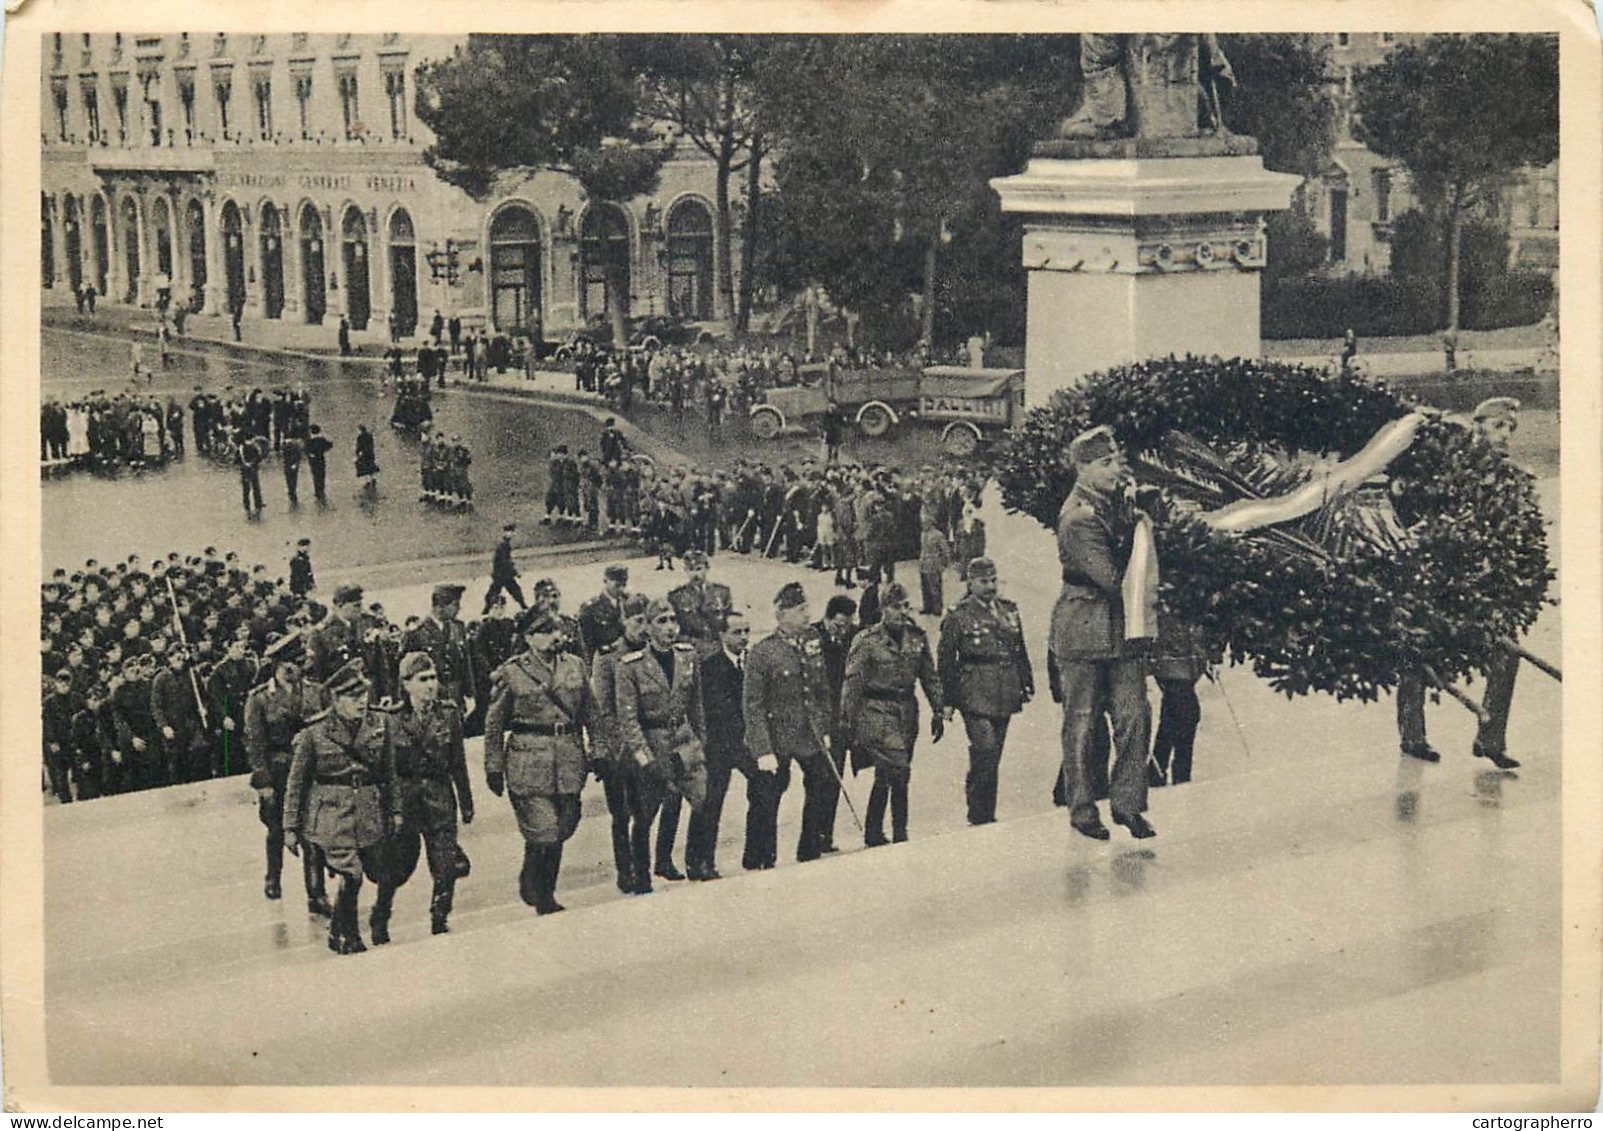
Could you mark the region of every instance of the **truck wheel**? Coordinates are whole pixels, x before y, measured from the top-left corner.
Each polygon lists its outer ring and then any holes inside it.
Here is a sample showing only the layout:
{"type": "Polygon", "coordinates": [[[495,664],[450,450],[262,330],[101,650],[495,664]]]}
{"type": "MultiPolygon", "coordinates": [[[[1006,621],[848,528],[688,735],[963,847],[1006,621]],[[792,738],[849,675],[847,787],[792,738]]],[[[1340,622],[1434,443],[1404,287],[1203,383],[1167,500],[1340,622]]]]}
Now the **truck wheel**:
{"type": "Polygon", "coordinates": [[[979,446],[979,437],[973,428],[965,425],[955,425],[946,431],[942,439],[942,451],[947,456],[959,459],[966,459],[974,455],[979,446]]]}
{"type": "Polygon", "coordinates": [[[752,414],[750,421],[751,433],[757,438],[764,441],[770,441],[777,437],[781,430],[781,421],[778,412],[772,409],[760,409],[752,414]]]}
{"type": "Polygon", "coordinates": [[[858,420],[858,426],[863,435],[872,438],[884,437],[893,425],[890,413],[880,405],[868,405],[862,412],[858,420]]]}

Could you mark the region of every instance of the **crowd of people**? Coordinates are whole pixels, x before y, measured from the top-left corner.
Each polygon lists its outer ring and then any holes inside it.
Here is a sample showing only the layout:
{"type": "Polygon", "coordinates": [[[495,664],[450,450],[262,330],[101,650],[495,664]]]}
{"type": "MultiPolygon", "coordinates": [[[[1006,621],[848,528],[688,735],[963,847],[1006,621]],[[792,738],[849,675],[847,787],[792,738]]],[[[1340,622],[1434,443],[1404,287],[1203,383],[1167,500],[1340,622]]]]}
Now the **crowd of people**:
{"type": "Polygon", "coordinates": [[[103,472],[121,468],[139,468],[161,464],[185,452],[185,422],[182,408],[173,397],[167,400],[134,391],[112,392],[98,390],[67,400],[48,395],[41,404],[40,458],[42,467],[53,472],[78,468],[103,472]]]}

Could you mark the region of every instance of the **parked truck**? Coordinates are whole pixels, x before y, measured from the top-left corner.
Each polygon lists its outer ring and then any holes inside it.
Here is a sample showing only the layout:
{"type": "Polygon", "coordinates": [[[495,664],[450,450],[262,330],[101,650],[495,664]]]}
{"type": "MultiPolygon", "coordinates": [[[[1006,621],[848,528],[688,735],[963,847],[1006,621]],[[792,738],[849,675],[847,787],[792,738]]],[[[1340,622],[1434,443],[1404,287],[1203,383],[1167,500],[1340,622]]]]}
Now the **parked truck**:
{"type": "Polygon", "coordinates": [[[933,366],[925,368],[846,369],[830,364],[800,366],[801,385],[768,389],[761,402],[748,410],[752,434],[767,441],[785,432],[808,429],[834,405],[865,436],[882,437],[898,426],[915,425],[941,428],[943,452],[958,458],[970,456],[983,444],[1022,421],[1025,402],[1025,378],[1023,369],[974,368],[955,366],[933,366]]]}

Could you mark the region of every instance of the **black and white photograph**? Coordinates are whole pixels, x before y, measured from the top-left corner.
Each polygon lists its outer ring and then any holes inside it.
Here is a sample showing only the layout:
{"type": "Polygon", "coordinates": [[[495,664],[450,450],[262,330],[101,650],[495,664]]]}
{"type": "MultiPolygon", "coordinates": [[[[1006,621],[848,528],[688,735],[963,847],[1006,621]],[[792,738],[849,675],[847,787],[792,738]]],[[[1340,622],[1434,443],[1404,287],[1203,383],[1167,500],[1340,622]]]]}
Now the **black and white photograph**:
{"type": "Polygon", "coordinates": [[[272,9],[39,4],[6,21],[3,555],[3,1040],[9,1111],[549,1110],[656,1109],[1593,1111],[1599,1075],[1599,216],[1599,30],[1590,9],[1556,0],[1519,7],[1286,5],[1283,13],[1217,5],[547,6],[397,10],[272,9]]]}

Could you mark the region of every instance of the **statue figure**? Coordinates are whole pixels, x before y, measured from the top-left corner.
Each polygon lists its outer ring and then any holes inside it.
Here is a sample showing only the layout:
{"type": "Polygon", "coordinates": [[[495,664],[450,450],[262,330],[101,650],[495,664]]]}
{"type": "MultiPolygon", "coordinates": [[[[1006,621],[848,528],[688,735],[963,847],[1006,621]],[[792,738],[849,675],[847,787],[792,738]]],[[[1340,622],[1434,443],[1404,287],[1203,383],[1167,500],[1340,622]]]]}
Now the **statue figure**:
{"type": "Polygon", "coordinates": [[[1059,135],[1066,138],[1198,137],[1205,133],[1227,134],[1220,112],[1219,87],[1236,84],[1233,71],[1214,34],[1186,33],[1083,33],[1080,38],[1080,61],[1084,85],[1080,109],[1060,124],[1059,135]]]}

